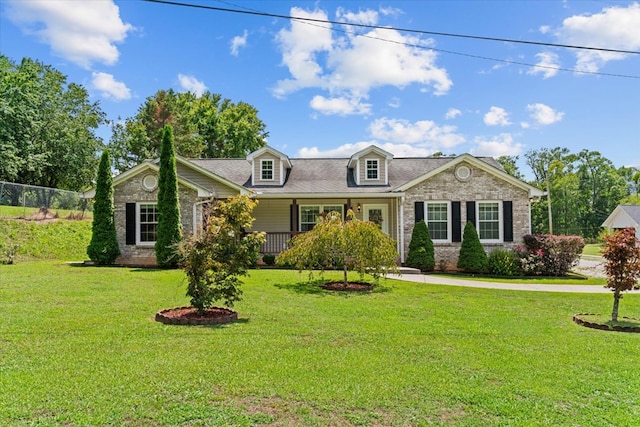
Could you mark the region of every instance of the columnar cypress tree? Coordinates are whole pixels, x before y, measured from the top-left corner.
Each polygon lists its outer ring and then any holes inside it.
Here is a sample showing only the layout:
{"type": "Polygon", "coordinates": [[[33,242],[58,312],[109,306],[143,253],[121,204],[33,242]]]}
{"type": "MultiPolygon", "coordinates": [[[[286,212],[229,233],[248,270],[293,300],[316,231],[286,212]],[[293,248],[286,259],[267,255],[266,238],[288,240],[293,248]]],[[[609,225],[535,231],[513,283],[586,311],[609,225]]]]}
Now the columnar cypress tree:
{"type": "Polygon", "coordinates": [[[91,260],[100,265],[112,264],[120,253],[116,232],[114,217],[113,186],[112,178],[110,170],[110,159],[109,152],[105,150],[102,154],[97,176],[91,240],[87,248],[87,254],[91,260]]]}
{"type": "Polygon", "coordinates": [[[155,247],[156,261],[160,267],[169,268],[176,267],[178,262],[177,245],[182,239],[182,231],[179,200],[173,133],[171,126],[167,125],[163,131],[158,182],[158,210],[159,214],[155,247]]]}
{"type": "Polygon", "coordinates": [[[480,242],[475,226],[470,222],[466,223],[463,234],[463,239],[460,250],[457,266],[467,272],[476,273],[483,273],[487,271],[488,267],[488,257],[480,242]]]}
{"type": "Polygon", "coordinates": [[[420,220],[413,228],[411,240],[409,246],[409,250],[405,264],[409,267],[418,268],[422,271],[432,271],[435,266],[435,259],[433,243],[429,233],[428,228],[424,220],[420,220]]]}

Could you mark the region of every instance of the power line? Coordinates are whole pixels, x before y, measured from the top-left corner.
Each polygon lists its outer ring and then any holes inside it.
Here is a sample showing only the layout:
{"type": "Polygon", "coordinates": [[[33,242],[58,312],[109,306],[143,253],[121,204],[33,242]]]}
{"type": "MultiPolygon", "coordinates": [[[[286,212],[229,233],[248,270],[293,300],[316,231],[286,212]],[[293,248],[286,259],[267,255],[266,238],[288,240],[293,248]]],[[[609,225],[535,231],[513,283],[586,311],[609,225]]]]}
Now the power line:
{"type": "Polygon", "coordinates": [[[552,47],[609,52],[616,53],[635,54],[640,55],[640,51],[625,50],[608,48],[584,46],[560,44],[513,39],[461,34],[420,30],[365,24],[345,22],[321,19],[277,14],[252,10],[243,10],[179,2],[167,0],[143,0],[143,1],[168,5],[187,7],[210,10],[259,16],[319,23],[342,25],[371,29],[389,29],[404,32],[428,35],[462,38],[490,41],[494,41],[552,47]]]}
{"type": "Polygon", "coordinates": [[[634,54],[640,54],[640,51],[629,51],[603,48],[567,45],[539,42],[497,38],[446,33],[433,32],[418,30],[343,22],[268,13],[251,9],[244,10],[202,5],[185,3],[166,0],[142,0],[148,2],[176,6],[253,15],[256,16],[271,17],[299,21],[303,23],[332,31],[337,31],[362,37],[415,48],[428,49],[438,52],[472,58],[536,68],[558,71],[572,72],[580,74],[598,75],[602,76],[613,77],[640,79],[640,76],[573,69],[546,65],[528,63],[506,59],[502,59],[473,54],[459,52],[382,38],[365,34],[358,34],[353,31],[349,31],[338,28],[330,28],[320,24],[332,24],[372,29],[379,29],[401,31],[429,35],[436,35],[494,41],[510,42],[523,44],[599,51],[634,54]]]}

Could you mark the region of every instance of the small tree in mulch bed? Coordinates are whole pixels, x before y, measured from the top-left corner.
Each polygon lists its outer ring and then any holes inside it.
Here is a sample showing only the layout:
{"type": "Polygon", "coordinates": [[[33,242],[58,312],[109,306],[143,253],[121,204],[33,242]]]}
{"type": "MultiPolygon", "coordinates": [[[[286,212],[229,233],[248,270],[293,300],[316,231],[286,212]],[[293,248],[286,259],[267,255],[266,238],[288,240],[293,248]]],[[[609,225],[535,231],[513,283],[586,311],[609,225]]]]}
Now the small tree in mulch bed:
{"type": "Polygon", "coordinates": [[[95,194],[94,213],[92,225],[92,235],[91,240],[87,248],[87,254],[91,260],[100,265],[105,265],[112,264],[120,254],[115,225],[114,216],[113,186],[111,172],[110,156],[108,151],[104,151],[102,155],[98,170],[95,194]]]}
{"type": "Polygon", "coordinates": [[[376,281],[381,276],[389,271],[397,271],[396,261],[398,257],[394,240],[373,222],[357,220],[351,209],[347,214],[347,220],[343,221],[340,212],[331,212],[321,218],[312,230],[298,235],[293,238],[291,247],[277,256],[276,265],[291,266],[299,269],[312,271],[317,270],[323,271],[328,268],[339,268],[343,270],[343,285],[345,289],[349,287],[348,274],[349,269],[357,271],[363,280],[365,273],[372,275],[376,281]]]}
{"type": "Polygon", "coordinates": [[[233,303],[241,299],[242,292],[240,288],[241,282],[238,276],[246,275],[249,268],[255,265],[258,259],[260,245],[265,241],[265,232],[246,232],[254,220],[251,214],[258,202],[242,194],[220,202],[213,206],[203,231],[181,242],[179,249],[182,258],[180,265],[187,275],[188,283],[187,296],[191,297],[191,305],[197,309],[199,314],[203,314],[207,309],[212,307],[215,301],[221,301],[227,306],[232,307],[233,303]]]}
{"type": "Polygon", "coordinates": [[[612,321],[617,323],[618,315],[619,302],[622,297],[622,292],[632,290],[640,277],[640,243],[635,236],[635,230],[632,228],[626,228],[604,236],[604,247],[603,256],[606,261],[604,266],[607,277],[607,286],[613,290],[614,301],[612,312],[612,321]]]}
{"type": "Polygon", "coordinates": [[[420,269],[422,271],[432,271],[435,266],[435,259],[434,246],[427,226],[424,220],[420,220],[414,227],[409,246],[409,250],[405,264],[409,267],[420,269]]]}
{"type": "Polygon", "coordinates": [[[460,250],[457,265],[457,267],[462,269],[463,271],[473,273],[485,273],[488,268],[488,257],[480,242],[476,229],[471,221],[466,223],[463,233],[463,239],[460,250]]]}

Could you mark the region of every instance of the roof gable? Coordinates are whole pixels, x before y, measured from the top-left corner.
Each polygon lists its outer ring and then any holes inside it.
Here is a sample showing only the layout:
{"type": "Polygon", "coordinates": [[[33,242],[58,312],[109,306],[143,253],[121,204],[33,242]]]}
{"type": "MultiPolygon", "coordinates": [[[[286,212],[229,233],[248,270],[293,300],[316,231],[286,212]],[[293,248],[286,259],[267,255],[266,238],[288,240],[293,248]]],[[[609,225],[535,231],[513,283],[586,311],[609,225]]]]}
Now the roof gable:
{"type": "Polygon", "coordinates": [[[382,157],[383,157],[388,161],[394,158],[392,154],[374,145],[371,145],[357,152],[350,157],[348,165],[349,168],[353,168],[357,163],[360,158],[373,153],[377,154],[382,157]]]}
{"type": "Polygon", "coordinates": [[[498,178],[508,182],[513,185],[528,191],[530,197],[541,197],[545,195],[545,192],[521,180],[510,175],[504,171],[485,162],[469,154],[463,154],[441,165],[440,166],[425,173],[395,188],[394,191],[405,191],[426,180],[442,172],[463,162],[466,162],[498,178]]]}
{"type": "Polygon", "coordinates": [[[602,227],[611,228],[619,228],[631,226],[637,228],[640,226],[640,205],[618,205],[602,224],[602,227]]]}
{"type": "Polygon", "coordinates": [[[246,159],[251,162],[256,158],[266,153],[269,153],[274,156],[280,159],[289,169],[292,165],[288,156],[273,148],[269,146],[265,146],[247,155],[246,159]]]}

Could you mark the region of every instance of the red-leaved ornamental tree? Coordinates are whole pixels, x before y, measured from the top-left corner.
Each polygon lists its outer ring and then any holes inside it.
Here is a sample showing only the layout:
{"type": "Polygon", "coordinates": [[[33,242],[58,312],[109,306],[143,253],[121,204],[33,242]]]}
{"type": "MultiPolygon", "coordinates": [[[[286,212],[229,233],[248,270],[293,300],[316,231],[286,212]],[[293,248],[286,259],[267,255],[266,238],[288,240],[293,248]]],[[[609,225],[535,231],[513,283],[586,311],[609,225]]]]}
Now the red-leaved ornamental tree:
{"type": "Polygon", "coordinates": [[[619,301],[622,297],[622,292],[632,290],[640,277],[640,243],[635,236],[635,230],[632,228],[626,228],[604,236],[604,247],[603,256],[606,260],[604,267],[607,275],[607,286],[613,290],[614,294],[614,301],[612,313],[612,321],[617,322],[619,301]]]}

